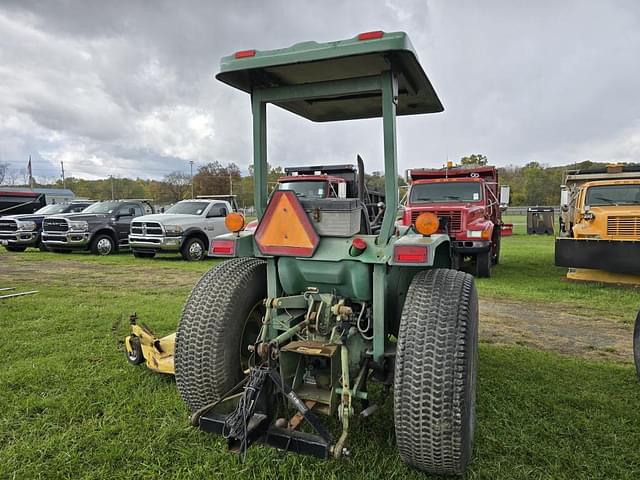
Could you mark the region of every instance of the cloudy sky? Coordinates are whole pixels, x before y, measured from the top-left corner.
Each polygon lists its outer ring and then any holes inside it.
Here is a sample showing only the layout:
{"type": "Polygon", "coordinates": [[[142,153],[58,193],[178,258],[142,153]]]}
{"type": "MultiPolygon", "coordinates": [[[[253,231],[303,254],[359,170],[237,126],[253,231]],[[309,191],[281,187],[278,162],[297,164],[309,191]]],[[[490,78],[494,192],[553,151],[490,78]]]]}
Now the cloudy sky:
{"type": "MultiPolygon", "coordinates": [[[[221,56],[243,49],[273,49],[307,40],[326,41],[349,38],[364,30],[407,31],[446,109],[440,114],[399,118],[399,167],[436,166],[470,153],[483,153],[496,165],[521,164],[532,161],[555,165],[590,159],[596,161],[640,161],[640,3],[636,0],[537,0],[495,0],[279,1],[57,1],[0,0],[0,161],[22,169],[31,154],[36,178],[59,176],[61,160],[68,175],[97,179],[109,175],[159,178],[174,170],[188,171],[190,159],[200,165],[209,161],[234,162],[246,171],[251,158],[249,97],[213,79],[221,56]]],[[[382,167],[381,120],[315,124],[274,108],[270,111],[269,162],[276,165],[352,162],[360,152],[371,171],[382,167]]]]}

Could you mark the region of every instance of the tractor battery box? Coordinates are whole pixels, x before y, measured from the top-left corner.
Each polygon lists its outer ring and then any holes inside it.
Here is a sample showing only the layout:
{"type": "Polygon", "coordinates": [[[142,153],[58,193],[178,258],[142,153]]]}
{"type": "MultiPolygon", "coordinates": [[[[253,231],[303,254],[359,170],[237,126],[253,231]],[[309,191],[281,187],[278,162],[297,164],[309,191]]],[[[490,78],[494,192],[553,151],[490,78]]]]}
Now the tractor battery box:
{"type": "Polygon", "coordinates": [[[360,232],[361,224],[362,207],[358,199],[348,199],[328,198],[326,199],[300,199],[300,203],[307,214],[318,235],[322,236],[345,237],[350,237],[360,232]]]}

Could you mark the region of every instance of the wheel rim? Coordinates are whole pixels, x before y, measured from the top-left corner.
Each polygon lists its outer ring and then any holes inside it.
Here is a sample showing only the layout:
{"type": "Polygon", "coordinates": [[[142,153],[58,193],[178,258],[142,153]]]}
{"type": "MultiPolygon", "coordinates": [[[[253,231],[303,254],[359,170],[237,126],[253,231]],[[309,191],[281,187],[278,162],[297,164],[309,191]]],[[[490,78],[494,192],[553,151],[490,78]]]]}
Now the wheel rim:
{"type": "Polygon", "coordinates": [[[110,239],[106,238],[102,238],[98,241],[97,245],[97,249],[99,254],[102,255],[108,255],[112,250],[112,243],[110,239]]]}
{"type": "Polygon", "coordinates": [[[199,259],[202,257],[203,253],[203,248],[199,241],[194,241],[189,247],[189,256],[193,259],[199,259]]]}
{"type": "Polygon", "coordinates": [[[241,335],[240,349],[239,353],[241,369],[244,373],[249,367],[250,358],[252,354],[248,349],[249,346],[255,344],[260,332],[262,325],[262,319],[264,315],[264,306],[262,300],[253,307],[248,316],[241,335]]]}

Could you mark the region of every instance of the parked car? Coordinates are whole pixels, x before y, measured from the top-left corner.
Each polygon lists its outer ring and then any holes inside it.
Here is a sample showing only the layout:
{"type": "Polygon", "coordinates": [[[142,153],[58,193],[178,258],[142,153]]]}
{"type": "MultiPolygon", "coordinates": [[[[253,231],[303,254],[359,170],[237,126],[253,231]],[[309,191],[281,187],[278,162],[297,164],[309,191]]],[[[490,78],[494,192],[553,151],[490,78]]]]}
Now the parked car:
{"type": "Polygon", "coordinates": [[[56,252],[66,252],[74,250],[88,250],[97,255],[109,255],[119,250],[128,248],[130,225],[133,219],[154,211],[148,200],[133,199],[129,200],[104,201],[95,203],[80,213],[73,213],[50,216],[44,219],[43,226],[42,241],[47,248],[56,252]]]}
{"type": "Polygon", "coordinates": [[[180,201],[161,214],[149,215],[138,218],[132,223],[129,243],[134,256],[138,258],[153,258],[157,252],[179,252],[186,261],[197,261],[206,258],[210,250],[211,240],[217,236],[228,232],[224,219],[229,212],[238,210],[234,196],[209,196],[207,197],[180,201]]]}
{"type": "Polygon", "coordinates": [[[4,246],[6,250],[14,252],[24,252],[28,247],[39,248],[46,251],[46,247],[42,244],[41,239],[42,226],[44,218],[58,214],[81,212],[93,202],[87,201],[74,201],[72,202],[48,205],[41,208],[32,214],[14,215],[4,216],[0,217],[0,245],[4,246]]]}

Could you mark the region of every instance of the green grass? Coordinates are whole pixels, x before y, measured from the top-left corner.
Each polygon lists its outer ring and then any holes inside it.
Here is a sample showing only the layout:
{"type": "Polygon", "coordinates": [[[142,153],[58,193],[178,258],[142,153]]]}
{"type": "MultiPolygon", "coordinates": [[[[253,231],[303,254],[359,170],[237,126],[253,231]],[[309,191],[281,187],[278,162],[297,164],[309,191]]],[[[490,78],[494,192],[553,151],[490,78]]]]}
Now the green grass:
{"type": "Polygon", "coordinates": [[[568,281],[565,276],[567,269],[554,266],[554,237],[545,235],[526,235],[526,216],[505,216],[504,221],[514,223],[514,236],[504,237],[502,242],[500,264],[494,268],[490,279],[477,279],[477,287],[482,297],[507,298],[520,301],[530,301],[556,304],[558,308],[585,316],[602,316],[615,319],[630,324],[635,318],[638,308],[640,291],[636,288],[628,287],[607,287],[597,284],[578,283],[568,281]]]}
{"type": "MultiPolygon", "coordinates": [[[[382,400],[382,408],[368,423],[357,421],[351,437],[352,459],[325,462],[305,457],[286,455],[263,446],[250,449],[245,465],[226,452],[223,439],[188,427],[186,410],[171,378],[128,365],[122,353],[122,338],[128,333],[127,316],[134,311],[160,334],[172,332],[191,285],[214,262],[188,263],[170,257],[148,261],[122,255],[106,258],[77,254],[66,256],[35,252],[23,254],[0,253],[0,285],[13,285],[22,290],[39,289],[39,294],[0,302],[0,343],[3,352],[0,373],[0,479],[69,478],[294,478],[365,478],[406,479],[427,477],[403,465],[395,452],[391,399],[382,400]]],[[[637,478],[640,474],[640,388],[631,365],[589,362],[523,348],[508,348],[482,345],[480,352],[478,420],[474,461],[466,478],[554,478],[637,478]]],[[[479,282],[481,297],[503,295],[555,302],[536,281],[573,288],[578,287],[564,282],[541,260],[549,257],[550,239],[515,236],[506,240],[504,262],[496,271],[496,277],[479,282]],[[522,294],[515,284],[519,281],[529,294],[522,294]],[[520,265],[509,265],[518,258],[520,265]]],[[[590,295],[600,295],[595,288],[561,300],[577,306],[590,295]]],[[[627,291],[603,289],[608,298],[626,298],[627,291]]]]}

